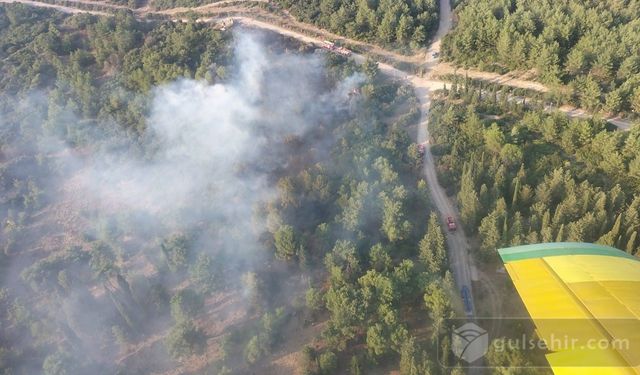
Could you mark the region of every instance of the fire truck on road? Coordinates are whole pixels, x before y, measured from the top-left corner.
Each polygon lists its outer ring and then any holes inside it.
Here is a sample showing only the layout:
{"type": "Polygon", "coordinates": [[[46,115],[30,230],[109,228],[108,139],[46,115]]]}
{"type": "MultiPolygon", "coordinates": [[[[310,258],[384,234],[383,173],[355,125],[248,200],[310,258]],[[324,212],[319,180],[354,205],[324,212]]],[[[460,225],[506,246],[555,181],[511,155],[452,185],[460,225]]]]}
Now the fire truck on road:
{"type": "Polygon", "coordinates": [[[448,216],[446,220],[447,226],[449,231],[454,231],[457,229],[457,225],[453,217],[452,216],[448,216]]]}

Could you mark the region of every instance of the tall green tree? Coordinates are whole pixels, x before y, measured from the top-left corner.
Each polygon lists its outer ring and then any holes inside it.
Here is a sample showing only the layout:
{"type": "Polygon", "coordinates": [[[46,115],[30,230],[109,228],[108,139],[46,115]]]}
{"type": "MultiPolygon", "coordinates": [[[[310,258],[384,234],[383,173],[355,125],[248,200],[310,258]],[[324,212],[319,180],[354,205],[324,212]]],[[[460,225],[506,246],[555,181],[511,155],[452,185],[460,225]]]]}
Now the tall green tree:
{"type": "Polygon", "coordinates": [[[439,333],[446,325],[446,320],[454,317],[454,312],[451,303],[449,292],[440,280],[430,282],[425,291],[424,300],[427,310],[432,320],[433,331],[432,335],[432,339],[435,339],[439,333]]]}
{"type": "Polygon", "coordinates": [[[475,184],[471,170],[471,168],[467,168],[467,169],[462,176],[460,192],[458,195],[458,199],[460,203],[460,214],[463,221],[473,232],[476,226],[480,209],[480,202],[476,191],[475,184]]]}
{"type": "Polygon", "coordinates": [[[276,250],[276,255],[279,259],[288,260],[292,259],[296,254],[297,244],[293,227],[289,225],[283,225],[276,231],[274,235],[274,239],[276,250]]]}
{"type": "Polygon", "coordinates": [[[446,265],[446,256],[445,239],[436,212],[431,212],[427,228],[427,232],[419,244],[419,255],[420,259],[427,267],[429,271],[434,274],[442,273],[446,265]]]}

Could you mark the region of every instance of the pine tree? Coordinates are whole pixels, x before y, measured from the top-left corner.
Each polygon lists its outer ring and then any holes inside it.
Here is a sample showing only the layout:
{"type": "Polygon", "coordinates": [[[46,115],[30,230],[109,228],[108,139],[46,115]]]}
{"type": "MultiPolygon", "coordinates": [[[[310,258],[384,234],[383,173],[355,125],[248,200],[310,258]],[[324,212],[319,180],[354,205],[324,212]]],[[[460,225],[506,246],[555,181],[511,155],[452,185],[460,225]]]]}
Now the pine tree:
{"type": "Polygon", "coordinates": [[[520,189],[520,179],[518,178],[514,178],[514,185],[512,199],[511,206],[513,210],[517,209],[517,207],[520,189]]]}
{"type": "Polygon", "coordinates": [[[589,110],[596,110],[600,105],[602,92],[600,87],[596,81],[591,78],[591,76],[587,76],[581,86],[580,95],[580,102],[581,106],[589,110]]]}
{"type": "Polygon", "coordinates": [[[482,243],[481,244],[481,251],[485,258],[488,258],[494,255],[496,250],[500,247],[501,239],[501,235],[499,229],[499,220],[498,216],[494,211],[483,219],[482,220],[479,228],[479,232],[482,243]]]}
{"type": "Polygon", "coordinates": [[[565,226],[566,225],[562,224],[561,225],[556,236],[555,242],[564,242],[565,238],[565,226]]]}
{"type": "Polygon", "coordinates": [[[456,99],[459,97],[459,92],[457,75],[453,79],[453,81],[450,92],[453,98],[456,99]]]}
{"type": "Polygon", "coordinates": [[[503,215],[502,217],[503,221],[502,234],[502,243],[504,244],[508,244],[510,236],[509,225],[508,215],[503,215]]]}
{"type": "Polygon", "coordinates": [[[481,186],[479,195],[480,207],[480,216],[484,217],[486,213],[491,204],[491,197],[488,190],[487,185],[483,183],[481,186]]]}
{"type": "Polygon", "coordinates": [[[567,61],[565,64],[565,68],[569,74],[573,75],[577,75],[584,74],[584,69],[586,64],[586,60],[585,55],[583,51],[579,49],[573,49],[567,56],[567,61]]]}
{"type": "Polygon", "coordinates": [[[630,104],[631,108],[635,113],[640,114],[640,87],[637,87],[633,92],[630,99],[630,104]]]}
{"type": "Polygon", "coordinates": [[[283,225],[278,229],[274,235],[274,238],[276,250],[276,256],[281,259],[286,260],[290,260],[295,256],[297,247],[294,231],[293,227],[289,225],[283,225]]]}
{"type": "Polygon", "coordinates": [[[635,256],[636,247],[636,243],[638,232],[634,231],[629,238],[625,248],[626,252],[630,254],[634,254],[635,256]]]}
{"type": "Polygon", "coordinates": [[[505,137],[502,131],[495,122],[488,129],[484,131],[484,138],[485,144],[488,150],[495,154],[499,154],[506,141],[505,137]]]}
{"type": "Polygon", "coordinates": [[[396,29],[396,41],[402,44],[404,44],[408,42],[412,32],[412,21],[411,17],[406,15],[402,15],[399,20],[398,25],[396,29]]]}
{"type": "Polygon", "coordinates": [[[640,195],[635,195],[633,199],[625,211],[624,216],[624,220],[626,224],[629,228],[636,228],[640,227],[640,195]]]}
{"type": "Polygon", "coordinates": [[[446,323],[446,319],[450,319],[455,315],[451,303],[451,299],[448,292],[443,286],[441,280],[437,280],[430,283],[427,287],[424,296],[425,305],[433,322],[433,327],[432,340],[438,337],[440,329],[443,328],[446,323]]]}
{"type": "Polygon", "coordinates": [[[556,41],[551,44],[545,44],[537,56],[536,67],[543,81],[550,83],[558,83],[560,74],[559,61],[559,45],[556,41]]]}
{"type": "Polygon", "coordinates": [[[462,175],[460,192],[458,197],[461,205],[461,220],[474,232],[477,225],[478,214],[480,209],[480,202],[475,189],[475,184],[472,175],[471,168],[468,168],[462,175]]]}
{"type": "Polygon", "coordinates": [[[523,229],[522,216],[520,212],[515,212],[513,219],[513,224],[511,225],[510,236],[511,237],[510,244],[512,246],[517,246],[522,244],[524,236],[523,229]]]}
{"type": "Polygon", "coordinates": [[[411,231],[412,227],[411,223],[405,219],[405,216],[403,208],[403,202],[395,198],[390,196],[384,192],[380,192],[380,198],[382,201],[383,213],[381,231],[391,243],[405,239],[411,231]]]}
{"type": "MultiPolygon", "coordinates": [[[[382,246],[382,244],[378,243],[372,247],[369,254],[370,258],[371,268],[372,268],[379,272],[387,272],[392,266],[392,260],[386,248],[382,246]]],[[[420,244],[420,251],[422,255],[422,241],[420,244]]]]}
{"type": "Polygon", "coordinates": [[[622,214],[619,214],[616,219],[611,230],[599,238],[597,242],[599,244],[601,244],[614,247],[618,246],[617,242],[620,237],[620,231],[622,223],[622,214]]]}
{"type": "Polygon", "coordinates": [[[541,230],[541,242],[545,243],[554,241],[553,232],[551,228],[552,227],[543,227],[541,230]]]}
{"type": "Polygon", "coordinates": [[[621,110],[622,104],[622,98],[620,93],[617,89],[608,93],[605,98],[605,110],[610,113],[615,115],[621,110]]]}
{"type": "Polygon", "coordinates": [[[361,362],[358,356],[354,355],[351,359],[350,364],[350,375],[362,375],[362,367],[361,362]]]}
{"type": "MultiPolygon", "coordinates": [[[[550,210],[548,209],[546,210],[545,210],[543,215],[542,218],[541,228],[543,229],[546,228],[551,228],[551,217],[550,210]]],[[[544,207],[544,204],[541,203],[543,207],[544,207]]]]}
{"type": "Polygon", "coordinates": [[[524,38],[516,38],[516,39],[511,52],[511,58],[513,62],[513,67],[519,68],[525,65],[527,59],[528,49],[527,43],[524,38]]]}
{"type": "Polygon", "coordinates": [[[216,290],[218,288],[223,285],[223,265],[221,257],[214,263],[212,257],[205,253],[200,253],[195,264],[191,267],[190,272],[191,280],[196,287],[203,293],[209,293],[216,290]]]}
{"type": "Polygon", "coordinates": [[[505,165],[501,163],[497,170],[494,177],[493,193],[496,200],[500,199],[500,198],[505,196],[505,188],[507,181],[507,173],[505,165]]]}
{"type": "Polygon", "coordinates": [[[397,21],[393,12],[386,12],[378,28],[378,35],[379,39],[386,43],[392,42],[395,36],[395,31],[397,21]]]}
{"type": "Polygon", "coordinates": [[[518,68],[513,66],[512,49],[512,38],[511,38],[513,34],[509,27],[505,26],[501,31],[496,44],[497,56],[499,62],[512,68],[518,68]]]}
{"type": "Polygon", "coordinates": [[[539,234],[535,231],[531,231],[527,236],[526,239],[526,243],[529,244],[535,244],[540,242],[540,238],[539,234]]]}
{"type": "Polygon", "coordinates": [[[411,337],[403,343],[400,353],[400,360],[399,369],[400,375],[419,375],[418,371],[418,367],[416,358],[417,354],[417,350],[415,340],[413,337],[411,337]]]}
{"type": "Polygon", "coordinates": [[[418,25],[420,26],[416,27],[413,33],[411,40],[411,47],[415,49],[419,48],[423,46],[426,39],[426,35],[424,25],[418,25]]]}
{"type": "Polygon", "coordinates": [[[438,274],[444,269],[446,262],[446,258],[445,239],[436,213],[432,212],[429,219],[427,231],[424,237],[420,242],[419,247],[420,251],[419,255],[421,260],[427,267],[429,271],[434,274],[438,274]]]}

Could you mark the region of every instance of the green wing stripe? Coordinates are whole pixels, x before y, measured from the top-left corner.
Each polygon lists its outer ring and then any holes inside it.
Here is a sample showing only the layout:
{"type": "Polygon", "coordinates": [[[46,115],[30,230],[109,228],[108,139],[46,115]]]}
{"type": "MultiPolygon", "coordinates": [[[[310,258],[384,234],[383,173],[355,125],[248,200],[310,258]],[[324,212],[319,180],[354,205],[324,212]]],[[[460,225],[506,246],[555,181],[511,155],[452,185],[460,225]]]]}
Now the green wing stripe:
{"type": "Polygon", "coordinates": [[[510,262],[535,258],[569,255],[597,255],[621,257],[640,261],[640,259],[625,252],[612,247],[597,244],[585,243],[562,242],[560,243],[549,243],[526,245],[499,249],[498,251],[504,263],[510,262]]]}

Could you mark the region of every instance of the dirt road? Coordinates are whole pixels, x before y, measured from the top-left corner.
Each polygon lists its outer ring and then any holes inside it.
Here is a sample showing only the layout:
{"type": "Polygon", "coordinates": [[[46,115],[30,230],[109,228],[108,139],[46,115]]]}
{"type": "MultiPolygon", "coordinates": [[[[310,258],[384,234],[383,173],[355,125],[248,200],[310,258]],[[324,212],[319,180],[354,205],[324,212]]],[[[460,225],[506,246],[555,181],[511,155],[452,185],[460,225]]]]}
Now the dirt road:
{"type": "Polygon", "coordinates": [[[109,16],[110,14],[105,12],[81,9],[72,7],[55,4],[44,3],[39,1],[25,0],[0,0],[0,3],[21,3],[27,5],[38,7],[48,8],[52,8],[65,13],[74,13],[72,14],[81,13],[88,13],[92,14],[105,16],[109,16]]]}
{"type": "MultiPolygon", "coordinates": [[[[471,319],[475,313],[471,274],[472,261],[469,252],[469,246],[467,238],[462,227],[458,224],[458,229],[454,232],[447,232],[448,253],[450,265],[456,285],[459,291],[464,287],[468,288],[471,293],[470,297],[471,319]]],[[[446,217],[453,216],[459,223],[459,212],[447,195],[444,188],[440,184],[437,178],[435,162],[430,150],[431,144],[427,141],[425,150],[424,165],[424,174],[431,196],[431,200],[444,222],[446,217]]],[[[418,142],[422,143],[429,139],[428,124],[428,114],[431,102],[430,93],[435,89],[441,88],[442,84],[434,86],[433,82],[439,81],[426,80],[413,76],[409,79],[414,85],[416,93],[421,105],[421,116],[418,135],[418,142]]],[[[440,0],[440,19],[439,28],[426,56],[426,61],[428,70],[426,75],[430,76],[431,71],[437,63],[437,58],[433,56],[440,53],[441,39],[450,29],[452,22],[451,6],[448,0],[440,0]]]]}
{"type": "Polygon", "coordinates": [[[151,10],[153,9],[148,7],[137,9],[141,13],[153,13],[169,15],[174,15],[182,13],[192,12],[197,13],[202,13],[215,12],[220,7],[230,5],[230,6],[237,5],[240,3],[268,3],[270,0],[248,0],[244,1],[236,0],[222,0],[196,7],[189,8],[187,7],[181,7],[159,10],[151,10]]]}
{"type": "Polygon", "coordinates": [[[440,1],[439,25],[435,35],[431,44],[428,48],[426,53],[425,60],[427,64],[433,64],[434,66],[438,63],[438,59],[433,54],[440,54],[442,38],[448,33],[452,26],[453,19],[452,16],[452,11],[450,2],[440,1]]]}
{"type": "MultiPolygon", "coordinates": [[[[446,82],[431,77],[455,72],[450,65],[439,62],[438,56],[440,52],[442,38],[450,30],[452,23],[452,10],[448,0],[440,0],[440,16],[439,27],[433,40],[422,58],[425,66],[424,77],[417,76],[398,69],[388,64],[380,62],[379,67],[384,74],[411,82],[420,101],[422,114],[419,127],[418,142],[425,142],[428,138],[428,112],[431,101],[430,93],[443,87],[446,82]]],[[[237,22],[250,26],[268,30],[319,46],[325,39],[338,38],[354,44],[368,47],[396,61],[413,61],[412,57],[405,56],[365,43],[341,37],[309,25],[296,22],[294,26],[309,32],[312,36],[279,25],[245,16],[229,17],[237,22]]],[[[466,286],[471,290],[471,261],[468,254],[468,245],[463,228],[448,235],[450,258],[455,280],[459,288],[466,286]]],[[[442,217],[451,216],[458,218],[457,209],[447,197],[444,190],[438,183],[434,161],[430,152],[426,152],[424,164],[425,177],[430,188],[433,202],[442,217]]],[[[541,91],[546,91],[546,87],[536,82],[519,80],[507,75],[469,70],[463,70],[469,77],[483,79],[501,84],[541,91]]],[[[28,5],[54,8],[66,12],[74,13],[83,12],[104,15],[104,12],[73,8],[68,6],[44,3],[33,0],[0,0],[0,3],[20,2],[28,5]]],[[[233,1],[222,1],[189,10],[205,13],[224,13],[230,10],[223,5],[233,1]]],[[[563,107],[558,109],[572,117],[588,117],[588,113],[579,109],[563,107]]],[[[630,129],[631,123],[627,120],[615,118],[607,120],[623,130],[630,129]]],[[[90,5],[101,4],[115,9],[124,7],[90,0],[69,0],[81,4],[90,5]]],[[[138,9],[137,14],[180,14],[176,9],[159,12],[138,9]]],[[[358,54],[351,55],[355,61],[361,63],[367,60],[365,56],[358,54]]],[[[224,19],[213,16],[199,20],[205,22],[217,22],[224,19]]]]}
{"type": "Polygon", "coordinates": [[[458,68],[448,63],[441,63],[434,67],[431,74],[435,77],[448,75],[449,74],[455,74],[483,81],[500,85],[537,91],[545,93],[550,90],[544,85],[538,82],[520,78],[520,77],[511,73],[504,74],[468,69],[464,69],[458,68]]]}
{"type": "MultiPolygon", "coordinates": [[[[430,93],[443,87],[444,82],[415,76],[383,63],[378,63],[381,72],[395,78],[407,80],[413,85],[421,106],[421,118],[419,127],[418,142],[422,143],[428,139],[428,113],[431,101],[430,93]]],[[[459,290],[465,286],[472,292],[471,277],[471,259],[468,253],[469,247],[467,239],[463,229],[459,228],[456,232],[449,232],[447,238],[450,264],[456,284],[459,290]]],[[[444,189],[438,182],[435,164],[427,143],[424,164],[424,176],[429,187],[432,202],[442,218],[449,216],[459,217],[457,209],[447,196],[444,189]]],[[[451,10],[448,0],[441,0],[441,11],[439,28],[433,42],[428,49],[427,60],[427,67],[431,67],[437,64],[437,59],[433,58],[433,53],[440,53],[440,38],[447,33],[451,25],[451,10]]],[[[242,17],[234,17],[235,22],[276,32],[280,34],[294,38],[310,44],[320,45],[323,41],[279,26],[256,20],[242,17]]],[[[367,57],[357,54],[351,56],[356,62],[361,63],[365,61],[367,57]]],[[[474,312],[473,298],[471,295],[471,307],[474,312]]],[[[429,77],[429,70],[425,76],[429,77]]]]}
{"type": "MultiPolygon", "coordinates": [[[[379,63],[379,68],[383,73],[398,79],[405,79],[412,83],[421,106],[421,118],[419,127],[418,142],[422,143],[428,139],[428,112],[431,104],[430,93],[443,87],[444,81],[433,80],[412,75],[384,63],[379,63]]],[[[447,233],[448,251],[450,265],[458,290],[466,287],[472,292],[471,267],[471,258],[468,253],[469,245],[463,229],[459,227],[458,231],[447,233]]],[[[459,217],[458,210],[447,196],[445,190],[439,183],[437,177],[435,163],[431,154],[429,144],[427,144],[424,163],[424,176],[429,187],[432,202],[442,218],[449,216],[459,217]]],[[[446,34],[451,26],[451,10],[448,0],[441,0],[441,12],[439,29],[433,42],[428,49],[427,60],[428,67],[437,64],[437,59],[433,58],[433,53],[439,53],[441,37],[446,34]]],[[[233,20],[249,26],[257,27],[269,30],[312,44],[318,45],[323,41],[281,27],[264,22],[246,18],[237,17],[233,20]]],[[[361,64],[367,58],[358,54],[352,54],[353,59],[361,64]]],[[[471,294],[471,309],[475,312],[472,295],[471,294]]]]}
{"type": "MultiPolygon", "coordinates": [[[[567,105],[558,108],[558,110],[564,113],[573,118],[591,118],[592,114],[582,109],[574,107],[567,105]]],[[[606,121],[615,126],[620,130],[625,131],[631,130],[632,123],[628,120],[619,117],[607,118],[606,121]]]]}
{"type": "MultiPolygon", "coordinates": [[[[511,73],[501,74],[470,69],[459,69],[447,63],[440,62],[434,53],[439,55],[442,37],[450,30],[452,22],[450,4],[444,1],[440,2],[441,15],[439,27],[433,42],[425,51],[412,56],[404,55],[367,43],[340,36],[311,25],[299,22],[289,17],[283,17],[266,12],[258,8],[244,8],[238,5],[244,1],[234,0],[223,0],[193,8],[175,8],[158,11],[147,7],[132,10],[137,16],[156,15],[172,16],[177,20],[188,12],[203,14],[200,21],[215,22],[228,18],[229,14],[243,14],[234,18],[248,24],[267,29],[311,43],[321,40],[342,40],[344,43],[358,47],[370,54],[397,63],[423,64],[426,79],[415,76],[412,72],[406,72],[393,68],[390,64],[380,63],[382,71],[394,77],[409,79],[418,87],[441,88],[443,84],[441,77],[450,74],[466,75],[471,78],[507,86],[532,90],[540,92],[549,92],[548,88],[541,83],[529,80],[511,73]],[[270,16],[269,22],[259,21],[251,16],[270,16]],[[217,13],[223,17],[216,17],[217,13]]],[[[0,4],[18,2],[34,6],[52,8],[68,13],[89,13],[99,15],[110,15],[103,11],[90,10],[85,7],[98,5],[116,10],[128,7],[94,0],[69,0],[66,5],[45,3],[35,0],[0,0],[0,4]],[[79,3],[79,8],[72,7],[68,3],[79,3]]],[[[569,106],[558,108],[547,108],[548,111],[558,110],[573,118],[583,118],[591,116],[587,111],[569,106]]],[[[619,117],[605,118],[605,120],[624,131],[629,130],[632,125],[632,121],[619,117]]],[[[268,2],[268,0],[245,0],[247,4],[268,2]]],[[[362,61],[361,56],[355,55],[354,59],[362,61]]]]}

